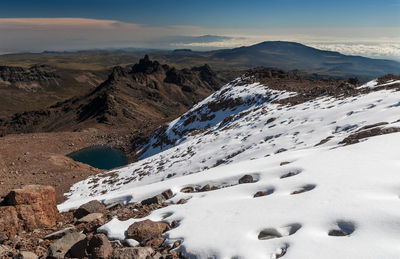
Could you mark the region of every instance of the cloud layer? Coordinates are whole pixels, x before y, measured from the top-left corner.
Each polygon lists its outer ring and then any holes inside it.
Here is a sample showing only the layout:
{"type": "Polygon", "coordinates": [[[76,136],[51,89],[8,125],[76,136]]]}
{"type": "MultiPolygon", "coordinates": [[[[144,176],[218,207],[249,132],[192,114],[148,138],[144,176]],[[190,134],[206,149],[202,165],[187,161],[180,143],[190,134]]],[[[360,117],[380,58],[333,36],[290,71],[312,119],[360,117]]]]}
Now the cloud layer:
{"type": "Polygon", "coordinates": [[[38,52],[46,50],[60,51],[67,50],[75,50],[101,48],[154,48],[161,49],[190,48],[198,50],[206,50],[220,48],[230,48],[253,44],[269,40],[283,40],[300,42],[317,48],[337,51],[348,54],[382,58],[400,59],[400,28],[396,27],[390,28],[317,28],[267,28],[263,29],[243,28],[239,29],[235,28],[227,29],[204,28],[195,26],[149,26],[138,24],[128,23],[112,20],[102,20],[79,18],[0,18],[0,53],[23,52],[38,52]]]}

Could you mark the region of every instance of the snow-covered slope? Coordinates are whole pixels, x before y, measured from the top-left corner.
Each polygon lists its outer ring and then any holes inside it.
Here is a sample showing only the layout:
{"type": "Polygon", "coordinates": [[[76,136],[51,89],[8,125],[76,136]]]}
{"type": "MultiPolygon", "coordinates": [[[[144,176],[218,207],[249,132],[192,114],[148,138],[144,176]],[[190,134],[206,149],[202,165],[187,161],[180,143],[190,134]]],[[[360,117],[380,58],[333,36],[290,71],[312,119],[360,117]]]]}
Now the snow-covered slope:
{"type": "MultiPolygon", "coordinates": [[[[295,105],[277,104],[297,93],[275,90],[256,82],[248,83],[248,79],[237,79],[200,103],[181,117],[155,132],[148,146],[144,147],[141,160],[126,167],[92,177],[73,186],[67,201],[59,206],[59,210],[68,210],[94,198],[108,204],[116,201],[137,202],[168,189],[173,190],[174,196],[170,201],[175,202],[183,198],[189,199],[186,204],[172,205],[153,212],[148,218],[153,220],[180,221],[179,226],[165,233],[168,242],[183,241],[179,248],[186,257],[195,258],[274,258],[281,254],[286,258],[399,258],[400,249],[397,243],[400,236],[400,191],[400,134],[396,133],[400,127],[400,91],[372,83],[362,88],[375,87],[356,96],[323,96],[295,105]],[[181,190],[185,187],[200,188],[208,184],[216,190],[188,193],[181,190]],[[245,175],[253,175],[254,183],[238,184],[238,180],[245,175]],[[265,192],[265,196],[253,197],[259,191],[265,192]],[[341,232],[349,235],[345,236],[328,235],[341,232]],[[382,136],[368,137],[387,133],[394,133],[382,136]]],[[[125,239],[125,230],[133,223],[144,219],[132,219],[124,222],[114,219],[100,229],[112,239],[125,239]]]]}

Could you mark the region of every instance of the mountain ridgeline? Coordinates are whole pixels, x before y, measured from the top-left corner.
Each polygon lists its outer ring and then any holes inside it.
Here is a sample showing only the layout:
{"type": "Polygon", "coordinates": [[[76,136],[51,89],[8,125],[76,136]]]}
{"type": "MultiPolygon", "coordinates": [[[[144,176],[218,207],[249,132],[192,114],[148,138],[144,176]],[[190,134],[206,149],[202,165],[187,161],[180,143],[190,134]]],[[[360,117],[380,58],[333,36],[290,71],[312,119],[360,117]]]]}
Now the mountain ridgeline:
{"type": "MultiPolygon", "coordinates": [[[[152,58],[163,63],[169,64],[177,68],[200,66],[207,63],[216,71],[229,71],[249,69],[259,66],[272,67],[287,70],[298,70],[310,74],[314,73],[326,78],[345,79],[352,77],[357,77],[363,82],[389,74],[400,74],[400,63],[392,60],[375,59],[358,56],[346,55],[336,52],[317,49],[296,42],[274,41],[267,41],[258,44],[229,49],[224,49],[209,51],[192,51],[188,49],[181,49],[173,51],[159,50],[147,50],[146,53],[150,53],[152,58]]],[[[78,68],[84,70],[92,70],[107,69],[114,66],[136,62],[143,57],[144,51],[128,49],[118,50],[92,50],[73,52],[59,52],[8,54],[0,56],[0,63],[9,65],[44,64],[65,68],[78,68]]]]}
{"type": "Polygon", "coordinates": [[[252,67],[259,66],[271,66],[286,70],[291,70],[295,69],[325,75],[330,75],[336,77],[350,77],[355,76],[369,79],[391,73],[397,75],[400,71],[400,63],[392,60],[373,59],[359,56],[344,55],[338,52],[321,50],[306,46],[302,44],[293,42],[272,41],[270,42],[263,42],[252,46],[216,51],[212,54],[212,59],[221,59],[227,62],[239,64],[252,67]]]}
{"type": "Polygon", "coordinates": [[[167,65],[162,65],[156,61],[151,61],[147,55],[137,64],[125,67],[115,66],[107,79],[97,87],[86,94],[57,103],[45,109],[24,112],[0,119],[0,127],[2,134],[17,133],[63,131],[77,130],[95,126],[100,124],[109,126],[135,124],[145,126],[152,123],[158,123],[170,120],[180,115],[193,105],[220,88],[227,80],[220,77],[207,65],[179,70],[167,65]]]}

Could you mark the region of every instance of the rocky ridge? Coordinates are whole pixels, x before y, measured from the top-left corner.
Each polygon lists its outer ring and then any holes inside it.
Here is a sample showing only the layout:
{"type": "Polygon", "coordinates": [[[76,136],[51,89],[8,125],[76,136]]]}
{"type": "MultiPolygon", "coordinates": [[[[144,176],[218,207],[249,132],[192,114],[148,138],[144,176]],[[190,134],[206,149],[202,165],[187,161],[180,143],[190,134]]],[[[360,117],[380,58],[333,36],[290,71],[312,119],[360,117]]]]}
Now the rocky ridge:
{"type": "Polygon", "coordinates": [[[98,125],[119,126],[130,124],[141,125],[147,127],[153,123],[157,124],[163,121],[169,120],[181,114],[194,104],[219,88],[226,79],[221,78],[206,65],[189,69],[178,70],[167,65],[162,65],[156,61],[151,61],[147,55],[136,65],[125,67],[114,67],[107,80],[85,95],[54,104],[47,109],[18,113],[8,117],[0,119],[0,134],[60,131],[73,131],[98,125]]]}

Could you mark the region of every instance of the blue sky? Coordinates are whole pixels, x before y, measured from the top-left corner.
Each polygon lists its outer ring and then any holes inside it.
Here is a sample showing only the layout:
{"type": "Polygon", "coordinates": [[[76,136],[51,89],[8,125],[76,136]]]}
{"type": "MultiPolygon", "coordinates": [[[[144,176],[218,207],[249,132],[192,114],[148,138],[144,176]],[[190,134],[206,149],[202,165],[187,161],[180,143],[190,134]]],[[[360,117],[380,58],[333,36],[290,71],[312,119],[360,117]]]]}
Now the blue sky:
{"type": "Polygon", "coordinates": [[[296,41],[315,47],[338,51],[348,54],[400,59],[400,0],[336,0],[324,1],[308,0],[304,1],[294,0],[232,0],[228,1],[206,0],[197,1],[191,0],[148,0],[142,1],[124,0],[0,0],[0,53],[52,50],[67,50],[101,48],[118,48],[127,47],[172,49],[184,47],[201,50],[234,47],[253,44],[261,41],[272,40],[296,41]],[[204,35],[214,35],[210,37],[201,37],[204,35]]]}
{"type": "Polygon", "coordinates": [[[118,20],[126,22],[150,25],[190,25],[220,28],[233,27],[262,27],[269,26],[290,27],[313,26],[321,27],[342,26],[400,26],[400,0],[346,0],[324,1],[308,0],[304,1],[294,0],[255,0],[249,1],[243,0],[239,1],[235,0],[226,1],[206,0],[197,1],[189,0],[149,0],[143,1],[125,0],[3,0],[0,3],[0,17],[7,18],[15,18],[72,17],[118,20]]]}

